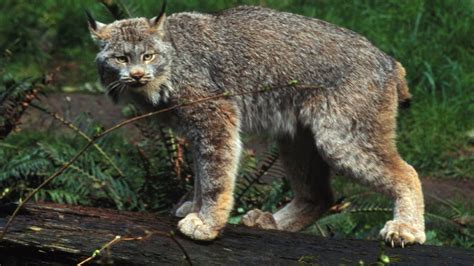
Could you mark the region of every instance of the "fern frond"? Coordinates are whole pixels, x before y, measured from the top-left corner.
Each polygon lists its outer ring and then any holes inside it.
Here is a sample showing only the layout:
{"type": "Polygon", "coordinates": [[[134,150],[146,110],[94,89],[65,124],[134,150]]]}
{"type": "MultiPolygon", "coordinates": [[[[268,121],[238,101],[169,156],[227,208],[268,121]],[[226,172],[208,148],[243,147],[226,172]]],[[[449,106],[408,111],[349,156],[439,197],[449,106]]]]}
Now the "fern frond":
{"type": "MultiPolygon", "coordinates": [[[[92,140],[87,134],[80,129],[73,123],[67,120],[58,114],[50,111],[47,109],[38,105],[31,103],[31,106],[40,111],[48,115],[59,122],[72,130],[87,141],[91,143],[92,140]]],[[[92,146],[97,150],[112,167],[116,170],[118,174],[122,177],[124,176],[123,172],[116,164],[112,159],[97,143],[93,143],[92,146]]]]}
{"type": "Polygon", "coordinates": [[[39,173],[46,171],[45,170],[50,166],[50,162],[44,158],[37,158],[27,155],[22,154],[17,157],[12,159],[9,164],[5,165],[0,174],[0,182],[8,181],[10,179],[26,179],[29,177],[43,175],[39,173]]]}
{"type": "Polygon", "coordinates": [[[380,207],[374,206],[370,206],[372,207],[358,207],[350,209],[350,212],[353,213],[374,213],[378,212],[387,213],[392,213],[394,209],[390,208],[380,207]]]}
{"type": "MultiPolygon", "coordinates": [[[[39,149],[44,153],[46,157],[52,161],[57,165],[64,165],[68,160],[62,156],[61,152],[54,148],[50,145],[47,145],[43,143],[38,143],[39,149]]],[[[90,184],[92,187],[97,186],[93,184],[101,184],[101,180],[96,176],[89,173],[89,171],[77,164],[72,164],[69,169],[74,171],[80,175],[86,177],[90,180],[90,184]]],[[[77,180],[72,180],[69,178],[57,178],[54,183],[59,183],[64,180],[69,180],[70,184],[70,188],[77,184],[83,182],[77,182],[77,180]]],[[[93,169],[92,167],[88,169],[93,169]]]]}
{"type": "Polygon", "coordinates": [[[246,173],[239,177],[235,195],[236,201],[240,201],[245,194],[256,184],[260,183],[261,179],[275,164],[278,159],[279,154],[277,149],[272,149],[265,154],[264,158],[261,162],[258,167],[253,167],[246,173]]]}

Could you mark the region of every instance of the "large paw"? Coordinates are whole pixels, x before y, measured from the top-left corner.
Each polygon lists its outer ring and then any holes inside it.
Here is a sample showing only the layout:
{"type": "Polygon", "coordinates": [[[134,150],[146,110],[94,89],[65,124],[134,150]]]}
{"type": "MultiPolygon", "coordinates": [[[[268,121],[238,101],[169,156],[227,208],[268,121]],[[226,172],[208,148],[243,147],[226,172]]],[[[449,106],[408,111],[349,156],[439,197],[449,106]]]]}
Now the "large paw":
{"type": "Polygon", "coordinates": [[[248,212],[242,218],[242,223],[247,226],[250,227],[255,227],[263,229],[278,229],[277,224],[272,214],[268,212],[263,212],[259,209],[255,209],[248,212]]]}
{"type": "Polygon", "coordinates": [[[175,212],[175,216],[178,217],[182,218],[186,216],[188,214],[192,212],[193,202],[189,201],[185,201],[175,212]]]}
{"type": "Polygon", "coordinates": [[[179,221],[178,225],[178,229],[185,235],[192,239],[206,241],[210,241],[215,239],[219,235],[219,230],[213,229],[215,228],[206,223],[203,219],[201,219],[198,213],[190,213],[183,219],[179,221]]]}
{"type": "Polygon", "coordinates": [[[415,244],[415,243],[422,244],[425,242],[426,238],[425,233],[423,229],[419,229],[414,226],[404,222],[395,220],[391,220],[386,223],[384,227],[380,232],[380,236],[384,239],[386,243],[391,245],[393,247],[397,246],[401,246],[402,248],[406,245],[415,244]]]}

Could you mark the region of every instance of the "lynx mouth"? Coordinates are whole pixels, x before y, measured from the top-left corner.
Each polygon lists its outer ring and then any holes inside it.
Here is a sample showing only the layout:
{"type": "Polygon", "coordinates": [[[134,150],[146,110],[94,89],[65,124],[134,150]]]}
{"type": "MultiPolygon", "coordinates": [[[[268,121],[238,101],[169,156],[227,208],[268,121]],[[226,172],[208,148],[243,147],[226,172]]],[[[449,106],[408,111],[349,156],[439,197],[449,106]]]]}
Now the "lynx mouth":
{"type": "Polygon", "coordinates": [[[137,81],[133,82],[128,82],[127,85],[132,88],[138,88],[146,86],[149,82],[147,81],[137,81]]]}

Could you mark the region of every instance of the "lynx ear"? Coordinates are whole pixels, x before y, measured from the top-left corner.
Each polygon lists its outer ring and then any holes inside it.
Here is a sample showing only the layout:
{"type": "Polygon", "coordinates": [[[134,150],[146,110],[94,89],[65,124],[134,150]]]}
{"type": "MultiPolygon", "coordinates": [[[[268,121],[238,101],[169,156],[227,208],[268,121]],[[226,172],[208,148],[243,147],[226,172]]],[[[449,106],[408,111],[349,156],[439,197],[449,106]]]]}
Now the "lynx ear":
{"type": "Polygon", "coordinates": [[[106,37],[104,34],[104,28],[108,25],[99,22],[94,19],[91,13],[87,10],[85,10],[86,15],[88,20],[89,29],[93,40],[100,45],[103,45],[104,40],[105,42],[106,37]]]}
{"type": "Polygon", "coordinates": [[[164,34],[164,25],[166,18],[165,10],[166,8],[167,2],[168,1],[164,0],[162,6],[161,10],[158,16],[154,17],[151,20],[150,18],[150,23],[151,27],[155,29],[161,38],[164,34]]]}

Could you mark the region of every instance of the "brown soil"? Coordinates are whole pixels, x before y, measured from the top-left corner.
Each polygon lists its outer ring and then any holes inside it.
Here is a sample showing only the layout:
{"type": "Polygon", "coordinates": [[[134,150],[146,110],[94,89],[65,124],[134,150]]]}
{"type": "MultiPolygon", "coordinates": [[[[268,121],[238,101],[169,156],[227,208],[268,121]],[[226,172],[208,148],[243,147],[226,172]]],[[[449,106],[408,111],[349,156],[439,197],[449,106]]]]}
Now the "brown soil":
{"type": "MultiPolygon", "coordinates": [[[[40,97],[40,102],[36,101],[36,104],[50,111],[58,114],[62,117],[69,121],[74,122],[80,114],[87,115],[88,119],[82,122],[82,127],[86,127],[88,123],[94,121],[106,128],[110,127],[125,119],[121,112],[121,107],[113,104],[111,100],[104,95],[83,94],[75,93],[53,93],[40,97]]],[[[25,131],[34,130],[49,130],[49,132],[69,132],[69,129],[49,115],[32,107],[31,106],[22,118],[20,129],[25,131]]],[[[125,126],[124,132],[128,136],[135,137],[139,134],[137,130],[133,125],[125,126]]]]}
{"type": "Polygon", "coordinates": [[[454,180],[446,179],[426,178],[422,178],[422,182],[423,190],[425,196],[426,202],[430,203],[436,201],[436,199],[457,199],[465,201],[467,203],[474,203],[474,180],[454,180]]]}

